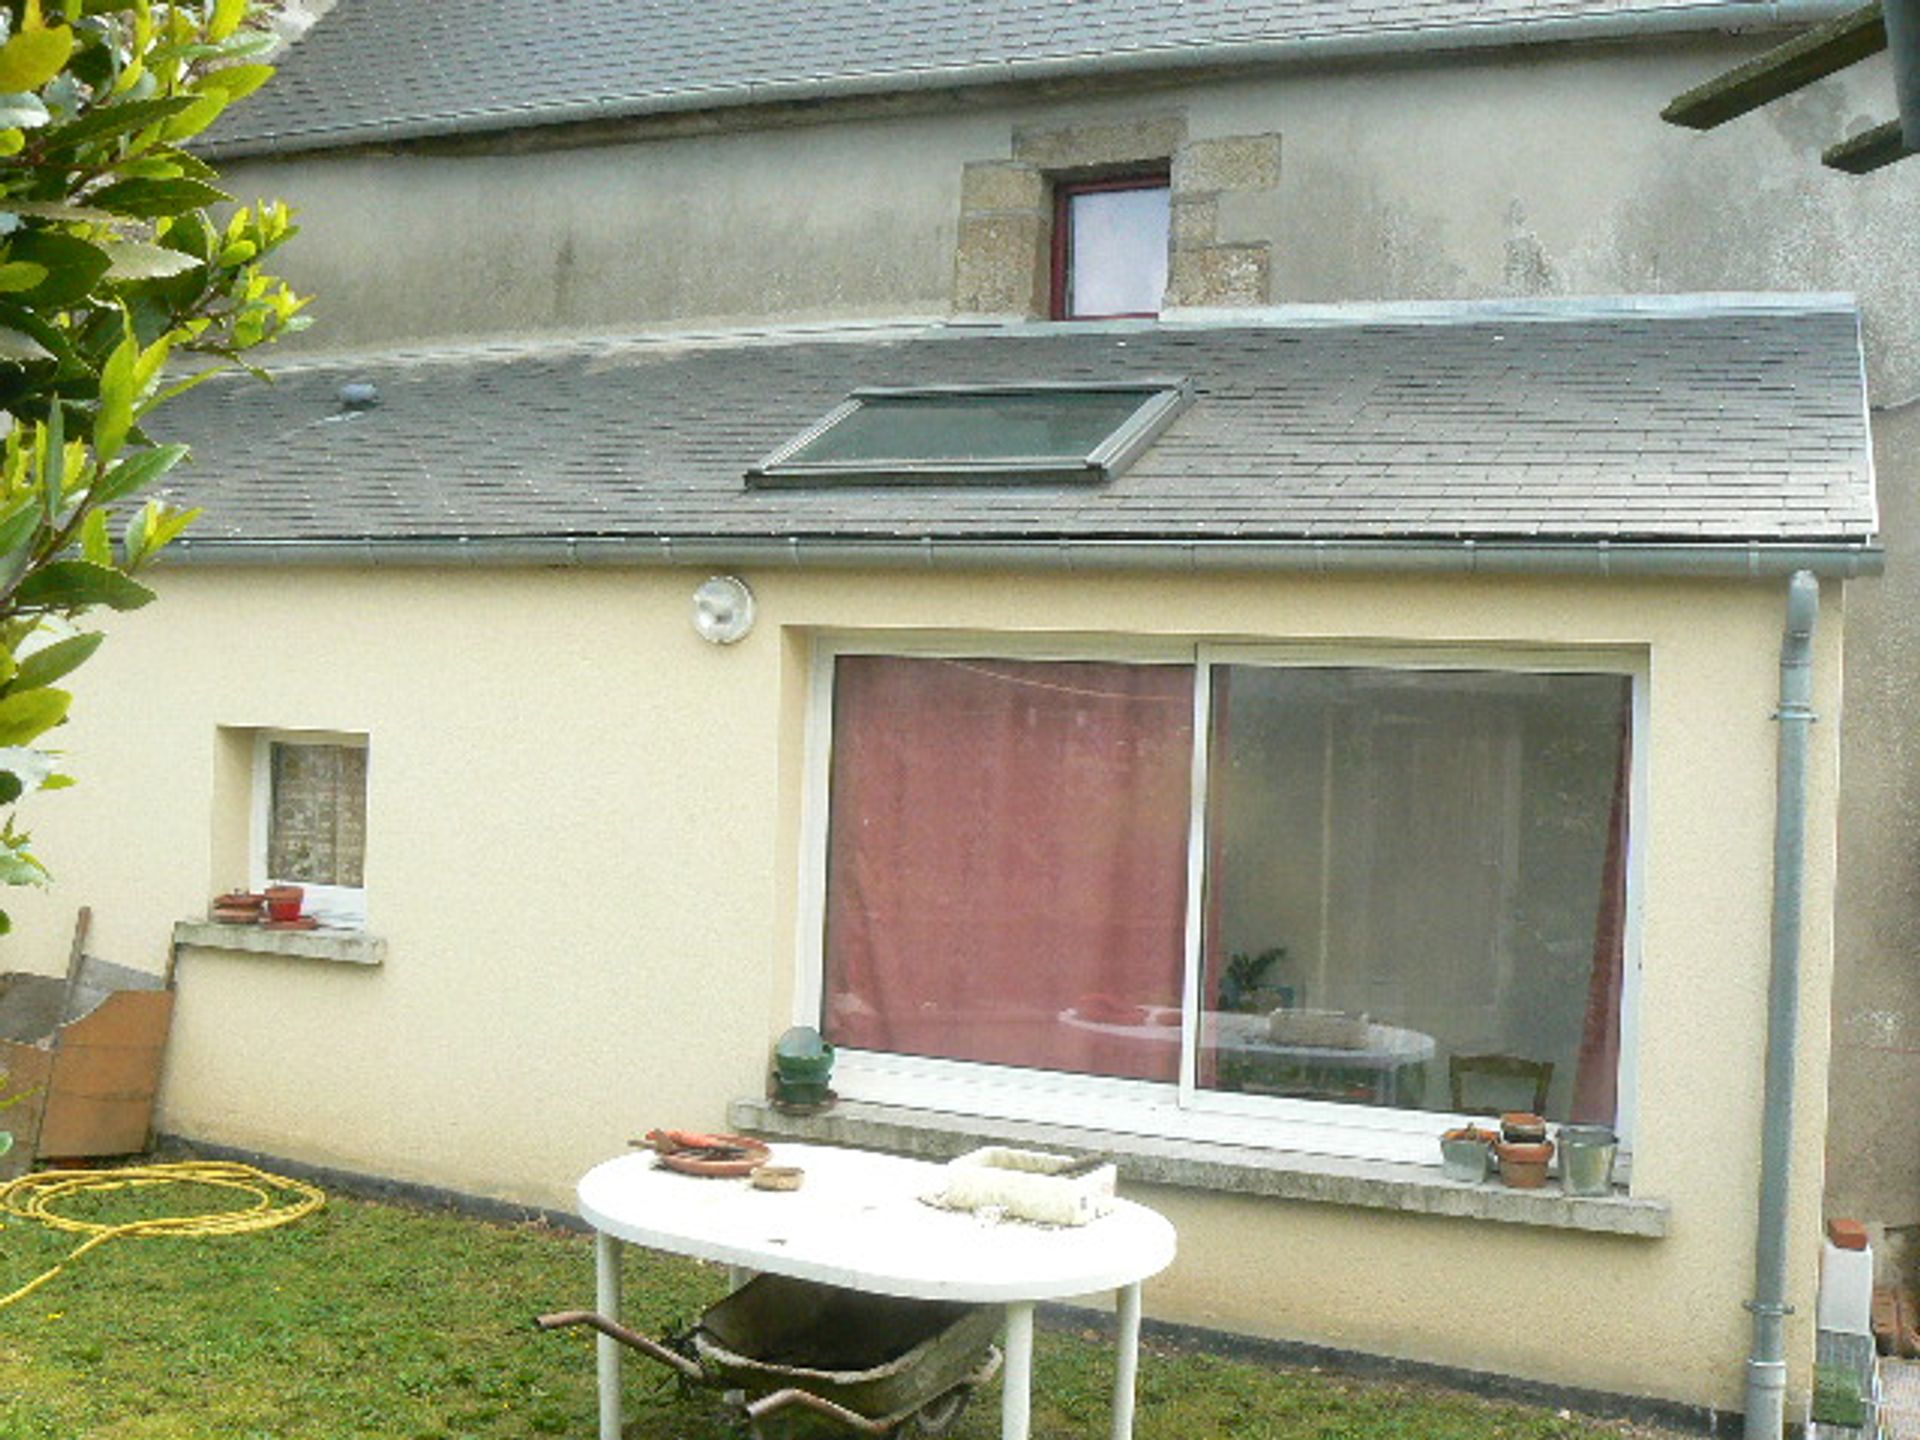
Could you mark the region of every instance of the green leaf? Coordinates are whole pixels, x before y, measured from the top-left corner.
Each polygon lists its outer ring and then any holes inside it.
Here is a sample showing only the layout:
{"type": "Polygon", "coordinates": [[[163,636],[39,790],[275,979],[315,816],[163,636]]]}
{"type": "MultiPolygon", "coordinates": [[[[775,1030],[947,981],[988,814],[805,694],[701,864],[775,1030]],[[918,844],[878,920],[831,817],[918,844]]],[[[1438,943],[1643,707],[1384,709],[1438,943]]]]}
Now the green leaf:
{"type": "Polygon", "coordinates": [[[193,104],[195,97],[184,95],[129,101],[101,106],[71,121],[48,129],[40,140],[47,153],[65,152],[84,144],[122,135],[169,118],[193,104]]]}
{"type": "Polygon", "coordinates": [[[14,592],[14,602],[22,609],[75,610],[101,605],[120,611],[138,609],[156,598],[151,590],[114,569],[81,560],[55,561],[27,576],[14,592]]]}
{"type": "Polygon", "coordinates": [[[48,270],[47,278],[38,285],[17,294],[24,304],[41,310],[66,308],[84,299],[110,268],[110,259],[100,247],[72,236],[49,230],[24,230],[11,237],[10,260],[35,263],[48,270]]]}
{"type": "Polygon", "coordinates": [[[65,476],[66,450],[64,428],[64,404],[56,399],[51,403],[43,434],[45,446],[43,471],[41,477],[46,516],[51,529],[62,504],[65,476]]]}
{"type": "Polygon", "coordinates": [[[213,11],[206,30],[207,38],[215,42],[224,41],[236,31],[248,11],[248,0],[215,0],[213,11]]]}
{"type": "Polygon", "coordinates": [[[265,64],[237,64],[223,67],[206,75],[201,82],[202,91],[222,93],[229,104],[244,98],[256,91],[275,74],[275,66],[265,64]]]}
{"type": "Polygon", "coordinates": [[[63,774],[55,773],[49,775],[40,788],[47,791],[70,788],[78,783],[73,777],[63,774]]]}
{"type": "Polygon", "coordinates": [[[58,201],[29,201],[10,198],[0,203],[0,207],[20,215],[73,223],[115,223],[120,218],[109,212],[86,206],[58,201]]]}
{"type": "Polygon", "coordinates": [[[19,777],[8,771],[0,770],[0,805],[13,804],[25,791],[25,786],[19,777]]]}
{"type": "Polygon", "coordinates": [[[0,292],[14,292],[32,289],[44,282],[48,275],[47,267],[28,261],[10,261],[0,264],[0,292]]]}
{"type": "Polygon", "coordinates": [[[25,851],[17,851],[0,847],[0,884],[18,886],[43,884],[46,878],[46,868],[25,851]]]}
{"type": "Polygon", "coordinates": [[[186,532],[186,527],[200,517],[200,511],[180,511],[151,498],[127,527],[127,568],[147,563],[186,532]],[[138,543],[134,543],[134,536],[138,536],[138,543]]]}
{"type": "Polygon", "coordinates": [[[110,567],[115,563],[108,528],[108,511],[103,508],[91,509],[82,525],[81,533],[82,557],[92,563],[110,567]]]}
{"type": "Polygon", "coordinates": [[[12,36],[0,50],[0,92],[24,92],[38,90],[58,75],[65,66],[73,50],[73,33],[67,26],[54,26],[38,29],[24,29],[12,36]]]}
{"type": "Polygon", "coordinates": [[[230,201],[233,197],[201,181],[182,178],[166,180],[136,178],[117,182],[89,195],[88,202],[121,215],[137,217],[173,216],[191,210],[230,201]]]}
{"type": "Polygon", "coordinates": [[[166,278],[183,273],[203,263],[192,256],[170,248],[139,241],[103,242],[102,248],[108,255],[111,263],[106,278],[111,281],[131,281],[166,278]]]}
{"type": "Polygon", "coordinates": [[[22,332],[0,326],[0,362],[27,363],[54,358],[51,352],[30,336],[22,332]]]}
{"type": "Polygon", "coordinates": [[[174,444],[154,447],[115,464],[93,487],[93,498],[97,504],[110,504],[140,490],[168,472],[186,456],[189,447],[174,444]]]}
{"type": "Polygon", "coordinates": [[[215,121],[226,108],[227,100],[224,94],[216,90],[196,97],[192,104],[161,126],[160,135],[163,141],[173,142],[189,138],[202,132],[215,121]]]}
{"type": "Polygon", "coordinates": [[[20,661],[18,672],[8,688],[9,694],[42,688],[65,676],[91,657],[104,641],[104,633],[88,632],[69,637],[29,654],[20,661]]]}
{"type": "Polygon", "coordinates": [[[98,407],[95,415],[93,436],[95,448],[102,466],[109,463],[123,447],[128,429],[132,426],[135,395],[135,370],[139,355],[139,347],[129,324],[122,340],[109,355],[100,372],[98,407]]]}
{"type": "Polygon", "coordinates": [[[72,702],[72,694],[63,690],[44,688],[0,697],[0,745],[23,745],[58,725],[65,719],[72,702]]]}
{"type": "Polygon", "coordinates": [[[24,130],[44,127],[51,121],[51,114],[45,104],[38,96],[24,93],[0,93],[0,127],[12,128],[24,130]]]}
{"type": "Polygon", "coordinates": [[[11,774],[21,781],[25,790],[36,790],[44,787],[53,774],[54,759],[51,752],[24,746],[0,748],[0,769],[11,774]]]}
{"type": "Polygon", "coordinates": [[[11,555],[25,546],[39,526],[41,514],[37,496],[29,493],[21,496],[4,516],[0,516],[0,556],[11,555]]]}

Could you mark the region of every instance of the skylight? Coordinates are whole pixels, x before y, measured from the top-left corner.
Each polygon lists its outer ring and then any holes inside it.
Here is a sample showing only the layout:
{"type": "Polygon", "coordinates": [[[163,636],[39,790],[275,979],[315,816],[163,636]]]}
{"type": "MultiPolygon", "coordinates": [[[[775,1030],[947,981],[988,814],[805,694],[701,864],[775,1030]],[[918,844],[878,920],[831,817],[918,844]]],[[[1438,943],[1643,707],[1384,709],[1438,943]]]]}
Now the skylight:
{"type": "Polygon", "coordinates": [[[1189,391],[1181,379],[1153,379],[1106,383],[1038,382],[1024,384],[862,389],[747,472],[748,485],[761,487],[863,484],[972,484],[1101,483],[1124,471],[1186,403],[1189,391]]]}

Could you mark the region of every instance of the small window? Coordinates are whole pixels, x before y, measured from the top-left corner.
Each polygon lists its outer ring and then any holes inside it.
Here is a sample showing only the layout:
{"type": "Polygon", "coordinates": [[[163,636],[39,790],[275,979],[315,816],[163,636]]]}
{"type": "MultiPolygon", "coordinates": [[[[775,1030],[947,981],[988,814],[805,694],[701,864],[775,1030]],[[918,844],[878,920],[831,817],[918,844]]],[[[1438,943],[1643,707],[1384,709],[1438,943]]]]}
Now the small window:
{"type": "Polygon", "coordinates": [[[363,928],[366,918],[365,858],[368,750],[365,736],[264,731],[256,736],[254,779],[253,873],[255,885],[294,884],[304,888],[303,912],[330,926],[363,928]]]}
{"type": "Polygon", "coordinates": [[[1026,483],[1056,481],[1102,482],[1123,471],[1185,403],[1186,389],[1179,380],[1142,380],[1103,385],[1045,384],[859,390],[808,430],[768,456],[746,478],[754,485],[797,485],[840,482],[889,483],[1026,483]]]}
{"type": "Polygon", "coordinates": [[[1052,313],[1054,319],[1083,319],[1155,316],[1160,312],[1167,284],[1171,210],[1169,178],[1164,172],[1056,185],[1053,260],[1052,313]]]}

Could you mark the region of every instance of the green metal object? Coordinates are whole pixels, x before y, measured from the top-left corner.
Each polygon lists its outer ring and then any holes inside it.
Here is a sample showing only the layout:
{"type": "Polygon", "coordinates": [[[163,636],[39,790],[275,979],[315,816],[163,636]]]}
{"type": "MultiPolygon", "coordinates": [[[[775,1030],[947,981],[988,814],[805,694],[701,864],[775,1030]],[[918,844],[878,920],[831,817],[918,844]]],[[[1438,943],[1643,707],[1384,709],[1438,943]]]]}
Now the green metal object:
{"type": "Polygon", "coordinates": [[[778,1103],[800,1106],[820,1105],[832,1098],[829,1085],[834,1059],[834,1047],[813,1027],[797,1026],[785,1031],[775,1045],[773,1054],[774,1098],[778,1103]]]}

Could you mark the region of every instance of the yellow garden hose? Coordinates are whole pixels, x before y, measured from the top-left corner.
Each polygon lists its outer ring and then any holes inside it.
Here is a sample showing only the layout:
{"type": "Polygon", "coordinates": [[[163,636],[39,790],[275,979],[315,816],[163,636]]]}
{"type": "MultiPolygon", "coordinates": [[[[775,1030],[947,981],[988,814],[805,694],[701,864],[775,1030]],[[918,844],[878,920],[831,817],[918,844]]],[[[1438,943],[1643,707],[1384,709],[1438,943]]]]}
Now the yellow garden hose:
{"type": "Polygon", "coordinates": [[[35,1292],[81,1256],[113,1239],[165,1236],[213,1237],[258,1232],[289,1224],[323,1208],[326,1195],[316,1187],[235,1162],[194,1161],[106,1170],[52,1170],[26,1175],[0,1187],[0,1213],[87,1237],[64,1260],[27,1284],[0,1298],[1,1310],[35,1292]],[[60,1214],[55,1207],[80,1194],[142,1189],[172,1184],[193,1184],[242,1192],[253,1197],[253,1204],[231,1210],[189,1215],[157,1216],[113,1225],[81,1220],[60,1214]]]}

